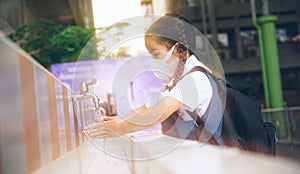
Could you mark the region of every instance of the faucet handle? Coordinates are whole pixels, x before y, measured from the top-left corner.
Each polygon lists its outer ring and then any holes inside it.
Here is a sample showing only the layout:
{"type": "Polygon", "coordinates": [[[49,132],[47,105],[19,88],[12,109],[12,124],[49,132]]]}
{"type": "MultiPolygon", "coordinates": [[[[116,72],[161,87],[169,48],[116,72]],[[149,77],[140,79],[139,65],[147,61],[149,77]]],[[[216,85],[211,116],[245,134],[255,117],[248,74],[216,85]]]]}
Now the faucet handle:
{"type": "Polygon", "coordinates": [[[87,85],[91,86],[96,84],[97,83],[97,79],[94,79],[88,82],[87,83],[86,81],[87,85]]]}
{"type": "Polygon", "coordinates": [[[88,82],[84,82],[80,83],[80,92],[83,93],[87,93],[89,90],[89,86],[95,85],[97,82],[97,81],[98,80],[94,79],[88,82]]]}

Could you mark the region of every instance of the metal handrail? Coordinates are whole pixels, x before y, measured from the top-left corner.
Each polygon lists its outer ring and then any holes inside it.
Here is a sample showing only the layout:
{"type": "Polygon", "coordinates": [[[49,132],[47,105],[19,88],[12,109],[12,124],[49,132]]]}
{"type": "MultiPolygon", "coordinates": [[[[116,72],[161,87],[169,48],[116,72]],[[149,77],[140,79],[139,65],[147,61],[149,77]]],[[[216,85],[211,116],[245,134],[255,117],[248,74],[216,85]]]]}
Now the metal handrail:
{"type": "Polygon", "coordinates": [[[300,145],[300,106],[295,106],[291,107],[277,108],[266,109],[262,109],[262,116],[265,121],[270,121],[274,123],[275,125],[278,124],[278,120],[275,119],[277,118],[272,118],[273,115],[272,114],[276,115],[276,113],[283,113],[286,121],[286,136],[284,137],[279,137],[278,143],[286,143],[294,145],[300,145]],[[266,118],[267,116],[268,118],[268,119],[266,118]]]}
{"type": "Polygon", "coordinates": [[[262,109],[262,112],[275,112],[279,111],[294,110],[300,110],[300,106],[294,106],[292,107],[288,107],[278,108],[274,108],[262,109]]]}

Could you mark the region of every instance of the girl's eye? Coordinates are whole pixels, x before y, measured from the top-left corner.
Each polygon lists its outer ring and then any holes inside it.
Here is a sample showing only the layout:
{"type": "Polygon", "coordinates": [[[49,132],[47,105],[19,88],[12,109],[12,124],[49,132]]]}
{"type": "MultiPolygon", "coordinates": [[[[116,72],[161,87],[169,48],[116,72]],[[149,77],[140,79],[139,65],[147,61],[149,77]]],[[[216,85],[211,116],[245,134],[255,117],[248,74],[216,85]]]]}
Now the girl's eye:
{"type": "Polygon", "coordinates": [[[159,58],[159,54],[160,53],[156,52],[151,55],[155,58],[159,58]]]}
{"type": "Polygon", "coordinates": [[[160,59],[161,57],[161,53],[157,50],[151,50],[150,52],[149,50],[149,54],[153,57],[151,58],[160,59]]]}
{"type": "Polygon", "coordinates": [[[160,57],[160,52],[158,51],[154,51],[150,52],[151,56],[154,58],[159,59],[160,57]]]}

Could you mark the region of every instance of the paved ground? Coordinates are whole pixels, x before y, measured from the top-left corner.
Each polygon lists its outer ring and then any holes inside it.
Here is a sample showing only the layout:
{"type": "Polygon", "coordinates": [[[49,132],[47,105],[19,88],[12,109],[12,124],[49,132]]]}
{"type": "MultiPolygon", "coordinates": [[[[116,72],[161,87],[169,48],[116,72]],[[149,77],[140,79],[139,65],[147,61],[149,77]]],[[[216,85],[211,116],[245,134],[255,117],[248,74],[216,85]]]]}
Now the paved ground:
{"type": "Polygon", "coordinates": [[[288,158],[295,160],[297,160],[299,163],[300,165],[300,145],[295,145],[280,143],[281,144],[277,144],[277,156],[280,156],[288,158]]]}

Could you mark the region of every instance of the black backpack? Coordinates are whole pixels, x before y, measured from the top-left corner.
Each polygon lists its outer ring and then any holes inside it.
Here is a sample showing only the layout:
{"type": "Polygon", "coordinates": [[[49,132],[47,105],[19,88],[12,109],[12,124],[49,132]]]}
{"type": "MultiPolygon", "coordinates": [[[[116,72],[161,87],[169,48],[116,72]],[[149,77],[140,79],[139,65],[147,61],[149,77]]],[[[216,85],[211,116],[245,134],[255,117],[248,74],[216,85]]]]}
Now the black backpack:
{"type": "Polygon", "coordinates": [[[262,121],[261,109],[258,103],[236,89],[230,86],[227,86],[225,110],[223,117],[223,136],[230,141],[234,138],[237,139],[242,149],[249,151],[257,152],[276,155],[276,130],[275,126],[271,123],[262,121]],[[231,135],[234,130],[237,135],[231,135]]]}
{"type": "MultiPolygon", "coordinates": [[[[225,90],[226,88],[226,104],[225,102],[222,124],[222,137],[224,140],[226,145],[231,146],[237,146],[242,149],[248,151],[256,152],[276,155],[276,127],[271,123],[262,121],[261,109],[258,103],[257,103],[249,97],[239,91],[226,83],[225,90]]],[[[161,124],[163,133],[171,136],[183,138],[177,135],[179,131],[174,128],[174,127],[178,122],[179,117],[175,112],[161,124]]],[[[214,79],[217,85],[217,93],[215,90],[213,95],[222,95],[221,89],[221,85],[224,85],[224,83],[219,81],[204,69],[200,67],[195,67],[189,72],[200,71],[207,74],[212,85],[214,79]]],[[[196,122],[195,126],[204,128],[205,124],[199,117],[192,116],[195,114],[190,113],[191,116],[196,122]]],[[[213,135],[208,142],[214,144],[213,135]]],[[[196,137],[192,135],[188,135],[187,138],[192,139],[188,137],[196,137]]],[[[211,102],[209,107],[213,107],[211,102]]]]}

